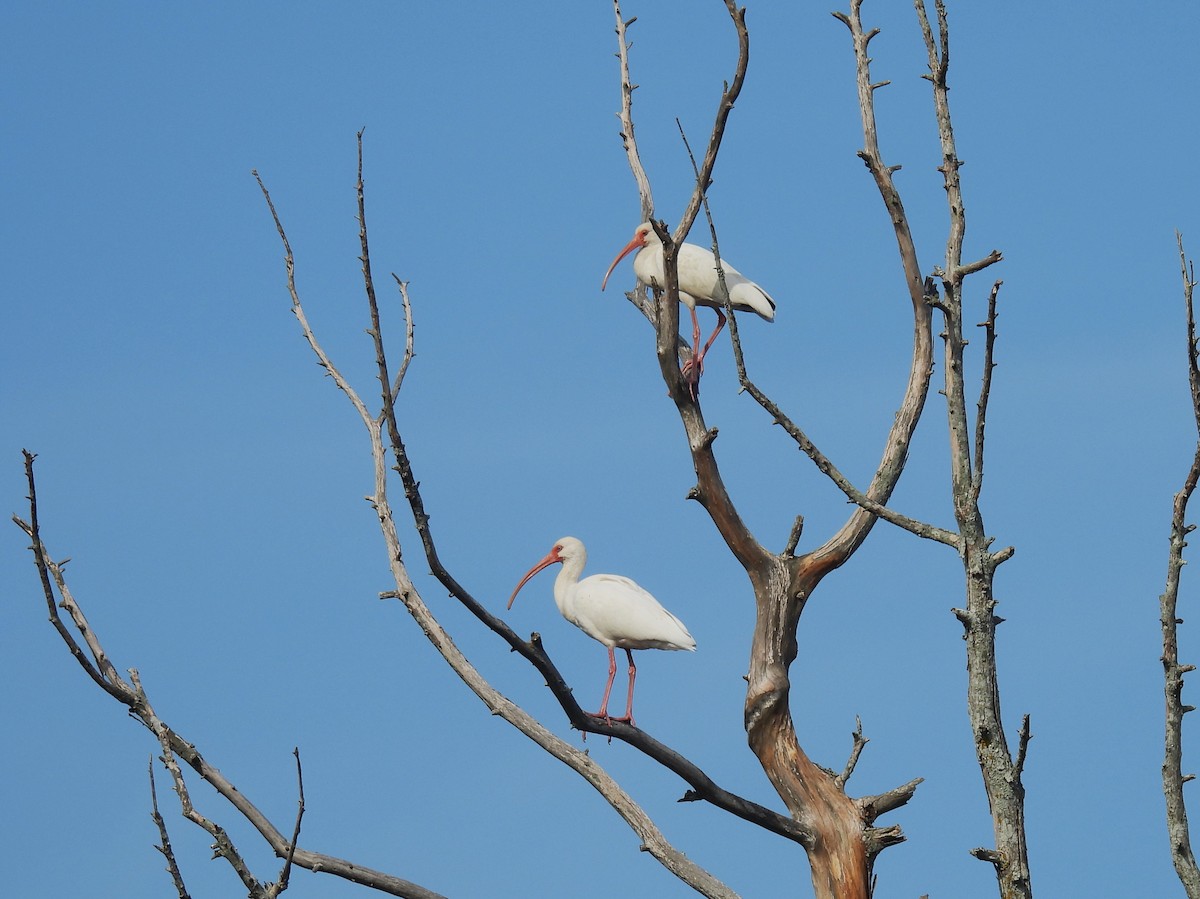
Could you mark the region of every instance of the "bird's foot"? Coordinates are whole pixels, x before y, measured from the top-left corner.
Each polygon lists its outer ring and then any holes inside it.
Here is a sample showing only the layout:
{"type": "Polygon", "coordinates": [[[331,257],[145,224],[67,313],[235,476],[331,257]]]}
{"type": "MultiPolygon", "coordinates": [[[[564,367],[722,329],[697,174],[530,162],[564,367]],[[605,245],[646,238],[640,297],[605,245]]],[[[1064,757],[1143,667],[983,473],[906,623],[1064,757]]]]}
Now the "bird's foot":
{"type": "Polygon", "coordinates": [[[702,356],[697,363],[696,356],[685,362],[681,369],[681,373],[688,388],[690,395],[694,403],[698,400],[700,376],[703,370],[703,361],[702,356]]]}
{"type": "Polygon", "coordinates": [[[611,725],[615,723],[627,723],[632,726],[636,726],[631,713],[624,716],[610,716],[603,708],[599,713],[588,713],[590,717],[594,718],[601,721],[607,725],[611,725]]]}

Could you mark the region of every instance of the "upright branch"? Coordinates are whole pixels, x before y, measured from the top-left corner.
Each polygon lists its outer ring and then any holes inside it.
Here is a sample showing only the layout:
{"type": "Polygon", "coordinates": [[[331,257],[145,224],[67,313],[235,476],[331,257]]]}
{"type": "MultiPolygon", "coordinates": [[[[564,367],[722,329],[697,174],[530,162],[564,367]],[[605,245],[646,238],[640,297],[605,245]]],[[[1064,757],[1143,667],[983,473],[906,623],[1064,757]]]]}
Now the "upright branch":
{"type": "Polygon", "coordinates": [[[151,816],[159,833],[160,842],[155,848],[162,853],[167,863],[167,871],[171,875],[173,884],[180,899],[191,899],[179,868],[169,836],[165,821],[159,811],[153,764],[154,760],[152,755],[148,767],[152,812],[151,816]]]}
{"type": "Polygon", "coordinates": [[[620,10],[620,0],[614,0],[614,8],[618,41],[617,57],[619,61],[622,93],[621,109],[618,114],[621,124],[621,136],[631,171],[638,189],[641,207],[641,221],[648,221],[653,217],[654,207],[651,186],[638,152],[632,110],[633,92],[639,87],[631,81],[629,54],[632,44],[628,37],[628,29],[636,20],[636,16],[625,21],[620,10]]]}
{"type": "MultiPolygon", "coordinates": [[[[1182,736],[1184,715],[1194,710],[1193,706],[1184,704],[1182,698],[1185,674],[1195,670],[1195,666],[1180,664],[1178,648],[1178,626],[1183,620],[1177,616],[1178,597],[1186,538],[1196,527],[1186,523],[1187,506],[1200,478],[1200,437],[1181,490],[1174,497],[1170,535],[1166,586],[1160,600],[1166,709],[1165,752],[1162,768],[1163,789],[1166,801],[1168,834],[1173,863],[1189,899],[1200,899],[1200,871],[1191,844],[1183,785],[1195,776],[1184,775],[1182,769],[1182,736]]],[[[1181,234],[1177,233],[1186,317],[1188,377],[1195,423],[1200,436],[1200,375],[1193,294],[1196,283],[1193,264],[1185,257],[1181,234]]]]}
{"type": "Polygon", "coordinates": [[[941,166],[950,218],[944,265],[934,272],[940,278],[943,295],[937,305],[944,318],[945,376],[953,505],[959,536],[959,551],[966,579],[966,608],[953,610],[965,628],[968,680],[968,711],[977,755],[993,821],[996,848],[976,848],[971,854],[994,865],[1000,896],[1007,899],[1032,896],[1024,816],[1023,768],[1030,734],[1027,717],[1019,732],[1019,747],[1016,762],[1010,753],[1001,714],[995,647],[996,626],[1003,620],[995,615],[994,581],[995,569],[1013,553],[1011,546],[992,553],[979,502],[983,475],[983,443],[994,358],[997,282],[993,287],[985,327],[987,337],[981,393],[976,406],[974,450],[965,395],[963,301],[965,278],[1001,260],[1001,253],[993,251],[981,259],[964,263],[962,258],[966,221],[959,174],[962,162],[957,155],[948,99],[949,35],[944,0],[935,0],[938,32],[931,27],[924,0],[914,0],[928,56],[929,74],[941,147],[941,166]]]}

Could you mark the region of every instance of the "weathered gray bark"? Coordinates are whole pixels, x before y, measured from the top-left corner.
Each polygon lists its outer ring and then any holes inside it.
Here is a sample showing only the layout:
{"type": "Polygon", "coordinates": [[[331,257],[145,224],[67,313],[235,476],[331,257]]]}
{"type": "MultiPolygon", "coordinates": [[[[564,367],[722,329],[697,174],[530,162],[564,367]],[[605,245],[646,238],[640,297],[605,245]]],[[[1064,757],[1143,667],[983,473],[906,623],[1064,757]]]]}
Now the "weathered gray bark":
{"type": "MultiPolygon", "coordinates": [[[[1186,537],[1196,526],[1186,524],[1187,506],[1200,478],[1200,439],[1183,485],[1173,501],[1166,586],[1160,600],[1165,688],[1165,749],[1162,775],[1171,853],[1175,869],[1190,899],[1200,899],[1200,871],[1191,844],[1183,785],[1194,777],[1182,773],[1182,735],[1184,715],[1195,707],[1183,704],[1182,695],[1185,674],[1194,670],[1196,666],[1180,664],[1178,648],[1178,625],[1183,622],[1177,615],[1178,598],[1186,537]]],[[[1189,382],[1196,425],[1200,432],[1200,376],[1193,300],[1194,270],[1185,256],[1181,236],[1177,234],[1186,311],[1187,351],[1189,382]]]]}
{"type": "Polygon", "coordinates": [[[1016,760],[1011,756],[1002,720],[997,676],[995,635],[1000,620],[994,613],[993,582],[996,568],[1013,554],[1011,546],[992,553],[979,502],[983,483],[986,413],[991,386],[995,333],[997,281],[990,294],[982,381],[972,439],[965,395],[964,369],[963,290],[965,278],[1002,259],[998,251],[971,263],[962,263],[966,219],[959,177],[962,161],[957,157],[948,101],[949,35],[944,2],[935,0],[938,28],[935,36],[923,0],[916,0],[916,7],[928,53],[930,74],[942,152],[942,166],[950,218],[944,267],[935,273],[941,281],[943,296],[937,304],[944,318],[945,390],[951,451],[951,477],[954,509],[959,535],[958,548],[966,579],[966,609],[954,610],[966,631],[968,686],[968,713],[993,823],[996,847],[973,849],[974,856],[994,864],[1000,896],[1009,899],[1033,895],[1025,836],[1023,766],[1030,735],[1028,715],[1021,726],[1016,760]]]}

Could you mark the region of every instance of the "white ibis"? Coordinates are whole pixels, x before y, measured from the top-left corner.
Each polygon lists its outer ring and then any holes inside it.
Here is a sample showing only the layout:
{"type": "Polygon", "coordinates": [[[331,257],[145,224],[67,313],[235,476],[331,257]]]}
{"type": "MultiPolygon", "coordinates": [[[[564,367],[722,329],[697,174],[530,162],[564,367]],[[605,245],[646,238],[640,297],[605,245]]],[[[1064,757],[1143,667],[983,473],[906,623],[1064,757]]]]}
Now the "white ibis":
{"type": "Polygon", "coordinates": [[[599,574],[578,580],[588,558],[584,544],[575,537],[563,537],[556,542],[550,552],[525,575],[514,590],[507,606],[510,610],[518,592],[535,574],[555,563],[563,563],[554,585],[555,602],[564,618],[607,647],[609,662],[608,678],[600,710],[592,717],[633,724],[632,704],[636,669],[631,653],[632,649],[695,650],[696,642],[682,622],[661,606],[657,600],[632,580],[617,575],[599,574]],[[615,719],[608,715],[607,708],[616,673],[615,650],[618,646],[625,650],[629,664],[629,684],[625,715],[615,719]]]}
{"type": "MultiPolygon", "coordinates": [[[[723,298],[714,257],[712,251],[684,242],[679,248],[677,262],[680,301],[689,308],[693,325],[693,356],[685,366],[684,373],[695,386],[702,372],[705,355],[726,323],[723,298]],[[718,316],[717,326],[703,348],[699,348],[700,330],[695,307],[696,303],[713,308],[718,316]]],[[[665,289],[664,256],[662,241],[649,221],[638,226],[631,241],[625,246],[611,264],[603,279],[602,290],[615,267],[629,252],[638,249],[633,264],[635,274],[639,282],[651,288],[665,289]]],[[[722,260],[721,265],[733,310],[752,311],[768,321],[774,321],[775,303],[762,288],[722,260]]]]}

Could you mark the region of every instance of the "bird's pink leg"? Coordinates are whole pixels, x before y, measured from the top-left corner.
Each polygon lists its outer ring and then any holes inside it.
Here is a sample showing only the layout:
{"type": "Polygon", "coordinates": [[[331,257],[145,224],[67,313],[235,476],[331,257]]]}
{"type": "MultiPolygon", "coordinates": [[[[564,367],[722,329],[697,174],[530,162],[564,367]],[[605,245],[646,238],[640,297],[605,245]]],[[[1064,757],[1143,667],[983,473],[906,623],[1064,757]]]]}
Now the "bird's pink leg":
{"type": "Polygon", "coordinates": [[[593,716],[607,721],[611,720],[607,713],[607,707],[615,678],[616,670],[616,661],[613,647],[608,647],[609,667],[608,677],[600,711],[593,716]]]}
{"type": "Polygon", "coordinates": [[[693,354],[691,359],[685,364],[682,372],[688,381],[692,391],[693,400],[697,398],[699,378],[703,371],[703,361],[707,353],[726,324],[727,319],[722,310],[714,309],[718,318],[717,326],[703,347],[699,347],[700,331],[695,309],[692,309],[693,327],[693,354]]]}
{"type": "Polygon", "coordinates": [[[632,709],[634,686],[636,675],[636,667],[630,650],[625,648],[629,664],[628,672],[629,678],[629,682],[626,713],[623,719],[613,719],[616,720],[627,720],[632,726],[634,723],[632,709]]]}
{"type": "Polygon", "coordinates": [[[722,310],[715,309],[718,319],[718,323],[716,328],[706,343],[700,354],[701,364],[704,357],[713,344],[719,334],[726,324],[727,319],[722,310]]]}
{"type": "Polygon", "coordinates": [[[629,663],[629,686],[627,698],[627,707],[625,715],[621,717],[612,717],[607,712],[607,708],[616,673],[616,662],[614,649],[609,646],[609,675],[600,711],[592,717],[603,719],[605,723],[620,722],[627,722],[633,725],[632,708],[633,691],[636,669],[630,650],[625,649],[629,663]]]}
{"type": "Polygon", "coordinates": [[[703,368],[703,354],[707,351],[707,347],[701,352],[700,345],[700,328],[696,310],[693,305],[690,310],[693,327],[692,355],[684,364],[681,372],[688,383],[693,401],[698,398],[698,384],[703,368]]]}

